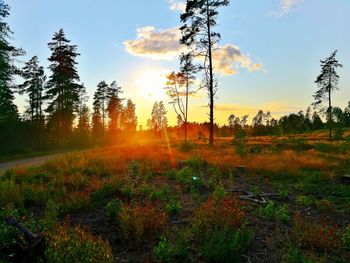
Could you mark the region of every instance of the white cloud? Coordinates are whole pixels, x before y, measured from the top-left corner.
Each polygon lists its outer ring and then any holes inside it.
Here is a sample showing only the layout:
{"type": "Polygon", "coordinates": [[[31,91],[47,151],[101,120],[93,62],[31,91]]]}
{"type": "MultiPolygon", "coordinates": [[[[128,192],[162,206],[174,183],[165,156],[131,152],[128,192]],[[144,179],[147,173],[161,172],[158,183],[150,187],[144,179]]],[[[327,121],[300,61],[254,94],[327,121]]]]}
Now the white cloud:
{"type": "Polygon", "coordinates": [[[246,55],[241,52],[239,47],[231,44],[226,45],[218,48],[213,54],[213,62],[216,72],[223,75],[232,75],[238,73],[239,69],[243,68],[252,71],[256,71],[262,68],[262,63],[255,63],[246,55]]]}
{"type": "Polygon", "coordinates": [[[303,0],[281,0],[279,5],[279,9],[275,12],[274,13],[275,16],[280,17],[281,17],[295,11],[299,9],[301,2],[305,1],[303,0]]]}
{"type": "Polygon", "coordinates": [[[179,11],[183,13],[185,12],[186,8],[186,2],[175,0],[168,0],[170,10],[175,11],[179,11]]]}
{"type": "Polygon", "coordinates": [[[179,55],[184,49],[183,45],[180,45],[179,41],[181,37],[181,33],[178,27],[161,30],[157,30],[151,26],[143,27],[137,29],[137,40],[129,40],[124,42],[127,52],[133,55],[138,56],[148,57],[154,59],[158,59],[169,60],[179,55]]]}
{"type": "MultiPolygon", "coordinates": [[[[186,51],[186,47],[179,44],[179,40],[181,37],[181,31],[177,28],[172,28],[161,30],[157,30],[151,26],[137,28],[137,38],[134,40],[129,40],[124,42],[127,52],[135,56],[146,57],[157,60],[170,60],[179,56],[182,52],[186,51]]],[[[242,53],[239,47],[231,44],[228,44],[223,46],[218,46],[213,53],[213,63],[215,72],[224,75],[230,75],[237,74],[240,69],[246,69],[250,71],[256,71],[262,69],[262,63],[255,63],[246,55],[242,53]]]]}

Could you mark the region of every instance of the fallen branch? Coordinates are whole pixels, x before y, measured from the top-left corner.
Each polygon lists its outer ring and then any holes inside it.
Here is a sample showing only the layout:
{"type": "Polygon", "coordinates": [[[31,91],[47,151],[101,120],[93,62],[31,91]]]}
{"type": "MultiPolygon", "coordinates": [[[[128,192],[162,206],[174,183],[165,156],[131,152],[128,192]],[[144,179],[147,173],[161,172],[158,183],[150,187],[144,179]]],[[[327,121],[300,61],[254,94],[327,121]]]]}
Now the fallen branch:
{"type": "Polygon", "coordinates": [[[239,190],[231,189],[233,190],[229,190],[229,192],[236,193],[243,193],[243,195],[239,195],[238,197],[242,200],[246,200],[262,204],[267,204],[268,200],[266,199],[269,197],[279,197],[279,194],[273,193],[267,193],[255,194],[249,191],[245,190],[239,190]]]}

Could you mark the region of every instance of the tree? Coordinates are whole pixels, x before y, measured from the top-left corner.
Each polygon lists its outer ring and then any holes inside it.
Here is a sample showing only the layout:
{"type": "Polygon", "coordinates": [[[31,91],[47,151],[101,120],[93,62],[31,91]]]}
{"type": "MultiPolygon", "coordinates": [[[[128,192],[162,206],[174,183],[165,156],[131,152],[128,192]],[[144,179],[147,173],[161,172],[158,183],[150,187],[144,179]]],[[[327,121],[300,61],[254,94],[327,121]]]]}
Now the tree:
{"type": "Polygon", "coordinates": [[[167,112],[164,105],[163,101],[158,102],[155,102],[152,109],[151,118],[147,121],[147,125],[150,130],[153,130],[160,138],[161,132],[161,131],[167,127],[168,121],[166,115],[167,112]]]}
{"type": "Polygon", "coordinates": [[[51,126],[58,132],[59,137],[65,137],[71,133],[76,110],[78,108],[79,98],[79,91],[80,85],[76,83],[80,80],[76,67],[77,65],[76,58],[80,55],[77,51],[77,45],[70,45],[70,40],[67,39],[62,28],[58,32],[54,33],[54,36],[52,40],[48,45],[52,53],[48,60],[51,62],[49,69],[51,70],[52,74],[49,79],[48,84],[47,94],[50,101],[47,111],[50,115],[51,126]]]}
{"type": "Polygon", "coordinates": [[[84,104],[80,110],[79,114],[78,129],[81,132],[88,132],[90,128],[90,112],[89,108],[85,105],[84,104]]]}
{"type": "Polygon", "coordinates": [[[96,105],[96,109],[97,109],[97,107],[100,112],[102,119],[102,128],[103,132],[105,131],[106,123],[107,116],[106,115],[108,99],[108,91],[109,87],[107,83],[104,81],[102,81],[98,83],[96,92],[95,92],[94,96],[94,100],[93,104],[96,105]]]}
{"type": "Polygon", "coordinates": [[[37,56],[34,56],[27,62],[22,70],[22,76],[25,80],[23,84],[19,85],[20,94],[27,94],[29,99],[29,104],[27,108],[26,112],[30,117],[31,122],[35,124],[38,127],[43,127],[44,121],[44,117],[42,109],[44,101],[44,91],[46,79],[43,66],[39,66],[39,61],[37,56]]]}
{"type": "Polygon", "coordinates": [[[123,110],[122,100],[119,96],[122,91],[121,92],[121,87],[118,87],[117,83],[115,81],[111,83],[110,87],[107,88],[107,106],[106,110],[108,114],[109,120],[109,131],[111,134],[115,134],[117,130],[121,128],[121,121],[123,110]]]}
{"type": "Polygon", "coordinates": [[[129,99],[127,102],[126,108],[124,109],[123,114],[124,115],[122,123],[122,128],[123,130],[129,132],[127,133],[132,133],[136,132],[137,124],[137,117],[135,112],[136,110],[136,105],[129,99]]]}
{"type": "Polygon", "coordinates": [[[331,95],[334,90],[338,90],[338,86],[339,76],[336,71],[337,68],[342,66],[336,58],[337,50],[335,50],[329,57],[324,60],[321,60],[321,73],[317,78],[315,82],[318,85],[319,89],[314,96],[315,101],[314,104],[316,106],[321,106],[323,103],[328,102],[328,106],[327,110],[329,130],[329,140],[332,140],[332,100],[331,95]]]}
{"type": "Polygon", "coordinates": [[[17,108],[13,101],[14,101],[14,93],[13,89],[14,87],[13,82],[14,76],[18,74],[19,72],[18,68],[14,65],[14,61],[15,57],[19,56],[24,54],[24,50],[16,48],[10,44],[8,39],[10,39],[13,33],[8,25],[5,21],[6,17],[8,17],[10,9],[8,5],[1,0],[0,3],[0,124],[4,124],[6,126],[7,123],[12,123],[18,119],[18,113],[17,108]]]}
{"type": "Polygon", "coordinates": [[[213,66],[213,60],[212,56],[214,47],[218,42],[220,38],[220,34],[213,31],[213,27],[217,24],[216,20],[218,15],[218,8],[229,4],[229,0],[187,0],[186,10],[184,14],[181,15],[181,20],[184,24],[181,28],[182,34],[181,43],[191,48],[193,56],[199,56],[203,58],[203,63],[204,75],[203,82],[208,92],[209,98],[209,106],[210,110],[209,117],[210,122],[209,129],[209,144],[214,144],[214,99],[217,89],[217,83],[214,79],[213,66]]]}

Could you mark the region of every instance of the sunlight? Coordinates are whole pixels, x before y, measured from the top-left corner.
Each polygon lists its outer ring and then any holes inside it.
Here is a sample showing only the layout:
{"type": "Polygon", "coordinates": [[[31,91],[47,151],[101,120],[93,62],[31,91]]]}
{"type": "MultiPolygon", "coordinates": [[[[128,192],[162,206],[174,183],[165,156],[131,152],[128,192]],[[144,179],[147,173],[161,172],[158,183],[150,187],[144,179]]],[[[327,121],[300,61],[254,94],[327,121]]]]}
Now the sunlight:
{"type": "Polygon", "coordinates": [[[166,98],[166,93],[164,89],[166,82],[166,72],[163,70],[148,70],[143,72],[136,78],[135,83],[138,89],[139,95],[140,93],[143,98],[153,101],[158,101],[165,100],[166,98]]]}

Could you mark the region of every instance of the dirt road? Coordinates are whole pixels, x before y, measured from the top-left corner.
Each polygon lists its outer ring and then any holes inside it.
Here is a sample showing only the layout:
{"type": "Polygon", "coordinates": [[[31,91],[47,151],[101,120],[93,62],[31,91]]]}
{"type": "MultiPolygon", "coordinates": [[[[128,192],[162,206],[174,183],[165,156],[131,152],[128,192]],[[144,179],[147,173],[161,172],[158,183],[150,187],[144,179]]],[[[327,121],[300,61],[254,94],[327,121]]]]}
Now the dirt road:
{"type": "Polygon", "coordinates": [[[0,164],[0,174],[1,174],[7,170],[12,168],[19,167],[37,166],[43,164],[48,160],[56,157],[60,155],[61,154],[52,154],[50,155],[37,157],[24,159],[20,160],[12,161],[1,163],[0,164]]]}

